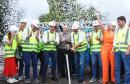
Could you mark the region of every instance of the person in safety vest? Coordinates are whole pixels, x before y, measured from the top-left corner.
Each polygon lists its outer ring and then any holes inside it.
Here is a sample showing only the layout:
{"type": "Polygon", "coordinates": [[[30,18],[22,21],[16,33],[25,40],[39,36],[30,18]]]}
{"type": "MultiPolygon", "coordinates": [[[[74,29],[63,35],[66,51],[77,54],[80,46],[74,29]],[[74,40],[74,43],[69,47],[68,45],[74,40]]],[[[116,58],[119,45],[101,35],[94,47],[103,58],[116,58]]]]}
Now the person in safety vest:
{"type": "Polygon", "coordinates": [[[51,79],[55,81],[57,81],[56,74],[56,69],[57,55],[57,46],[59,43],[59,35],[56,31],[55,26],[56,28],[56,23],[54,21],[50,21],[52,22],[49,22],[49,30],[45,31],[43,35],[44,50],[44,62],[43,66],[44,64],[43,69],[43,82],[44,84],[46,82],[46,78],[47,70],[50,57],[52,62],[51,75],[51,79]]]}
{"type": "Polygon", "coordinates": [[[91,39],[91,49],[92,55],[91,53],[92,67],[92,77],[89,82],[95,82],[97,79],[97,75],[100,77],[99,78],[99,82],[102,82],[102,65],[100,52],[101,50],[101,40],[102,34],[99,28],[99,24],[97,20],[96,20],[92,22],[94,23],[92,24],[94,29],[94,31],[92,33],[90,41],[91,39]],[[99,65],[98,68],[97,67],[97,63],[99,65]],[[98,75],[97,72],[98,71],[99,71],[99,73],[98,75]],[[100,70],[96,70],[98,69],[100,70]]]}
{"type": "Polygon", "coordinates": [[[111,72],[110,71],[111,76],[112,77],[110,77],[112,82],[115,83],[115,62],[114,53],[112,53],[113,47],[114,36],[116,25],[117,25],[116,22],[111,22],[107,27],[107,29],[105,29],[105,27],[101,21],[100,19],[99,12],[97,12],[96,15],[101,28],[101,30],[103,37],[103,42],[101,50],[101,55],[102,65],[103,77],[102,78],[103,84],[107,84],[109,81],[109,69],[111,72]],[[109,68],[110,66],[110,70],[109,68]]]}
{"type": "Polygon", "coordinates": [[[87,46],[86,33],[81,30],[79,30],[79,24],[76,22],[74,22],[72,26],[71,41],[72,45],[73,45],[71,49],[74,53],[75,51],[75,55],[74,59],[75,63],[76,75],[78,79],[79,84],[80,83],[84,82],[84,75],[85,61],[85,55],[87,48],[88,44],[87,46]]]}
{"type": "Polygon", "coordinates": [[[18,71],[17,70],[17,66],[16,62],[15,58],[16,60],[15,54],[16,56],[15,52],[16,54],[17,42],[17,38],[18,40],[17,36],[18,28],[14,25],[12,25],[9,29],[7,35],[4,36],[3,43],[5,44],[4,49],[5,50],[4,61],[5,65],[4,63],[4,69],[3,74],[6,78],[7,76],[7,83],[15,83],[19,81],[15,79],[15,75],[16,76],[18,71]]]}
{"type": "Polygon", "coordinates": [[[21,19],[20,21],[18,35],[18,46],[17,50],[18,48],[17,52],[19,52],[19,56],[18,54],[19,57],[16,56],[17,61],[18,65],[18,80],[23,80],[23,73],[24,65],[22,53],[22,45],[23,41],[22,38],[23,32],[24,32],[27,25],[27,21],[25,17],[24,19],[21,19]]]}
{"type": "Polygon", "coordinates": [[[117,18],[118,28],[115,34],[114,42],[113,45],[114,43],[115,58],[115,76],[116,84],[121,84],[121,79],[120,74],[121,64],[122,66],[121,61],[122,59],[123,61],[125,71],[124,82],[124,84],[130,84],[130,31],[127,25],[126,24],[126,18],[123,16],[121,16],[117,18]]]}
{"type": "Polygon", "coordinates": [[[44,44],[42,40],[42,37],[43,33],[41,28],[38,28],[37,31],[38,36],[39,40],[38,44],[37,45],[37,56],[40,62],[40,69],[39,74],[41,77],[43,72],[43,68],[44,64],[43,66],[44,59],[44,55],[43,57],[44,51],[43,53],[44,49],[44,44]]]}
{"type": "Polygon", "coordinates": [[[22,44],[23,58],[25,65],[25,81],[23,82],[27,83],[31,83],[30,76],[30,65],[34,66],[33,67],[33,83],[39,83],[38,77],[37,74],[37,60],[38,62],[37,55],[37,44],[39,41],[39,39],[37,33],[37,28],[40,26],[38,24],[40,23],[37,21],[33,21],[31,25],[31,31],[28,27],[25,32],[27,33],[23,33],[23,40],[24,42],[22,44]]]}

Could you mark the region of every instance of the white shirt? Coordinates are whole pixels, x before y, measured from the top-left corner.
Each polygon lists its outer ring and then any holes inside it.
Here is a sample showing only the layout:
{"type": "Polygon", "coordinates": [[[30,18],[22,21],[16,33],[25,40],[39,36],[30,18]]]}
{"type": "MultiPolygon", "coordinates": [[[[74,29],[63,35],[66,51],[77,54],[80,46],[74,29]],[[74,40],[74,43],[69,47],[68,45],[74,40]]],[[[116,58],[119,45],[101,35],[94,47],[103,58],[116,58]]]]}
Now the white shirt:
{"type": "MultiPolygon", "coordinates": [[[[86,35],[82,35],[84,34],[79,30],[77,34],[79,34],[79,43],[83,42],[84,40],[85,38],[86,40],[86,35]]],[[[71,43],[74,44],[74,42],[73,33],[75,32],[71,33],[71,43]]]]}
{"type": "Polygon", "coordinates": [[[23,32],[22,33],[22,40],[24,40],[25,41],[28,36],[28,35],[31,31],[31,29],[29,28],[25,28],[23,32]],[[29,31],[29,32],[28,33],[28,31],[29,31]]]}
{"type": "MultiPolygon", "coordinates": [[[[50,30],[48,30],[44,32],[42,37],[42,41],[45,43],[47,43],[48,39],[48,35],[46,34],[50,33],[50,30]]],[[[59,35],[60,34],[56,33],[56,37],[55,41],[58,45],[59,43],[59,35]]],[[[49,37],[49,39],[51,42],[54,38],[49,37]]],[[[50,36],[50,35],[49,34],[49,36],[50,36]]]]}

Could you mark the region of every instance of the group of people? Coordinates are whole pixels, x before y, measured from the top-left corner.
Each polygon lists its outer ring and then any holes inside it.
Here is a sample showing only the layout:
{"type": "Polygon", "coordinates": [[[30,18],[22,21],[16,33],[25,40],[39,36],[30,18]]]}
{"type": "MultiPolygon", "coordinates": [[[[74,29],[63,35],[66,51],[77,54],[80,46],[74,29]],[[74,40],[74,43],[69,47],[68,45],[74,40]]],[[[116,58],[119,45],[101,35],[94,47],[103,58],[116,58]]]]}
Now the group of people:
{"type": "Polygon", "coordinates": [[[10,27],[6,35],[5,35],[3,40],[5,52],[4,58],[4,69],[3,74],[7,79],[7,83],[13,83],[18,82],[18,80],[24,80],[25,83],[32,83],[30,82],[38,83],[40,82],[38,78],[38,59],[40,62],[40,68],[39,75],[41,75],[43,84],[44,83],[46,83],[47,77],[48,66],[50,62],[50,58],[51,60],[51,79],[58,82],[58,78],[57,74],[61,77],[65,77],[67,72],[66,65],[66,55],[68,55],[69,64],[70,68],[70,74],[72,78],[78,79],[78,82],[82,83],[85,79],[85,75],[84,70],[85,72],[86,61],[88,61],[89,60],[87,68],[91,66],[92,77],[89,82],[93,82],[97,81],[98,78],[102,84],[106,84],[109,82],[109,78],[111,78],[111,82],[114,84],[121,84],[121,69],[124,68],[124,84],[130,84],[130,33],[129,28],[126,24],[126,20],[124,16],[121,16],[117,18],[117,23],[113,22],[107,25],[104,25],[100,19],[100,17],[99,13],[96,13],[97,20],[93,21],[93,26],[94,30],[91,35],[89,39],[86,38],[86,32],[80,30],[80,25],[76,22],[74,22],[71,29],[69,29],[65,23],[63,26],[63,31],[61,32],[56,32],[56,23],[53,21],[49,22],[49,30],[42,32],[42,29],[39,28],[39,24],[38,21],[33,21],[30,28],[27,27],[27,22],[25,19],[20,21],[19,26],[20,27],[12,26],[10,27]],[[33,75],[33,79],[31,82],[30,72],[31,72],[30,68],[32,67],[33,75]],[[88,51],[91,55],[91,57],[88,53],[87,55],[88,51]],[[89,59],[89,58],[91,58],[91,64],[89,59]],[[110,75],[112,77],[109,77],[109,73],[110,75]],[[89,45],[90,47],[89,49],[88,47],[89,45]],[[23,73],[24,71],[25,75],[23,73]],[[89,51],[90,48],[90,52],[89,51]],[[17,79],[16,78],[17,75],[17,79]]]}

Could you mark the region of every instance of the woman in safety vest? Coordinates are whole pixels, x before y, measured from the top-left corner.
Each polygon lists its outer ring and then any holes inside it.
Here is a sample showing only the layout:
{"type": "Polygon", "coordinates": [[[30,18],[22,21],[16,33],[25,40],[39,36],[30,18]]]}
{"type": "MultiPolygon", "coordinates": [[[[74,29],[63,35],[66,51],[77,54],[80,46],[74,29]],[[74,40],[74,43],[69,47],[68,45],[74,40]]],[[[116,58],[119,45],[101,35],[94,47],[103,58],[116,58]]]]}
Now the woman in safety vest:
{"type": "Polygon", "coordinates": [[[16,60],[15,56],[17,45],[17,38],[16,34],[18,30],[18,28],[17,27],[13,25],[13,26],[10,27],[8,32],[6,36],[5,34],[3,41],[5,44],[4,48],[5,52],[4,59],[5,57],[4,62],[5,62],[4,67],[4,72],[3,73],[6,78],[7,76],[7,83],[14,83],[19,81],[14,78],[17,74],[17,66],[16,62],[15,58],[16,60]]]}

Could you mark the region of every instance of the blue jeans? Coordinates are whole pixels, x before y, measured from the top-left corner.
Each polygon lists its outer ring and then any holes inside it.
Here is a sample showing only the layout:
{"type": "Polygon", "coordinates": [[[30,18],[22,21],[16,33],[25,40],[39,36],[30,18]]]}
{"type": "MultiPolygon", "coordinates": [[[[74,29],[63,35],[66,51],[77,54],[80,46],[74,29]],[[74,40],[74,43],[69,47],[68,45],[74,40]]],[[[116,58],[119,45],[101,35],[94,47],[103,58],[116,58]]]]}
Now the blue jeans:
{"type": "Polygon", "coordinates": [[[97,69],[99,69],[99,77],[102,78],[102,65],[100,52],[96,51],[95,52],[93,51],[91,56],[92,64],[92,77],[95,78],[96,78],[97,74],[97,69]],[[97,68],[97,63],[99,66],[99,68],[97,68]]]}
{"type": "Polygon", "coordinates": [[[74,58],[75,64],[76,73],[77,77],[81,80],[84,80],[84,69],[85,65],[84,67],[85,63],[85,55],[86,51],[82,51],[84,52],[77,52],[74,58]]]}
{"type": "Polygon", "coordinates": [[[57,51],[44,51],[44,57],[43,70],[43,79],[46,79],[46,76],[49,62],[49,58],[51,58],[52,63],[51,72],[53,78],[57,77],[56,76],[56,70],[57,56],[57,51]]]}
{"type": "Polygon", "coordinates": [[[90,53],[90,49],[89,47],[86,51],[85,63],[89,68],[90,66],[90,60],[91,54],[90,53]]]}
{"type": "Polygon", "coordinates": [[[34,66],[33,67],[33,78],[36,79],[37,77],[37,54],[34,52],[23,52],[23,59],[25,63],[25,79],[30,79],[30,65],[34,66]],[[31,65],[31,63],[32,63],[32,64],[31,65]]]}
{"type": "Polygon", "coordinates": [[[125,53],[126,52],[117,51],[119,52],[115,52],[115,74],[116,84],[121,84],[120,74],[121,64],[121,60],[123,60],[123,64],[124,64],[125,71],[124,84],[130,84],[130,55],[126,56],[125,53]]]}

